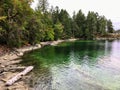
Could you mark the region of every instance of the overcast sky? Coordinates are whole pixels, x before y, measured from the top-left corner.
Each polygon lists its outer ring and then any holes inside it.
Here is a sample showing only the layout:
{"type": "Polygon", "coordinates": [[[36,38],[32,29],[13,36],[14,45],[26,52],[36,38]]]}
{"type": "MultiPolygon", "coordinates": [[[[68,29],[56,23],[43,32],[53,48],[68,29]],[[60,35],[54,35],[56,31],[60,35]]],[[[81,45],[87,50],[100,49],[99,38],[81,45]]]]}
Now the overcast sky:
{"type": "MultiPolygon", "coordinates": [[[[120,2],[119,4],[120,0],[48,0],[49,4],[49,6],[55,6],[53,7],[58,6],[59,6],[60,9],[66,9],[71,16],[72,16],[73,12],[74,11],[79,12],[77,11],[81,9],[86,16],[88,12],[88,11],[92,11],[100,13],[98,14],[100,15],[104,15],[107,19],[111,19],[112,20],[114,24],[114,28],[117,29],[120,27],[120,2]]],[[[34,6],[37,4],[32,5],[34,6]]],[[[34,0],[36,1],[38,0],[34,0]]]]}

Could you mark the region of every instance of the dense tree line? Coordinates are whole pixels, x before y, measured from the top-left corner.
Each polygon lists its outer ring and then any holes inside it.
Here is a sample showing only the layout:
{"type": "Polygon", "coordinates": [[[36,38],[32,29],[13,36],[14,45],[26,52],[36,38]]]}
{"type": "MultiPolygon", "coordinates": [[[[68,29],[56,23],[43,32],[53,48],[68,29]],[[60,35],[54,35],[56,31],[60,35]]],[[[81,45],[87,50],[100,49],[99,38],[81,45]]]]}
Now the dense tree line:
{"type": "Polygon", "coordinates": [[[111,33],[114,31],[113,28],[111,20],[107,20],[104,16],[99,16],[98,13],[93,12],[89,11],[87,16],[85,16],[83,12],[80,9],[76,14],[74,11],[73,17],[70,17],[70,16],[67,11],[63,9],[59,9],[59,7],[51,7],[51,9],[49,11],[48,8],[49,4],[47,0],[38,0],[39,2],[37,7],[34,11],[30,6],[33,1],[34,0],[1,0],[0,3],[0,44],[5,44],[12,47],[19,47],[23,45],[31,44],[35,44],[40,42],[41,41],[48,41],[62,39],[73,38],[92,39],[98,36],[106,35],[108,32],[111,33]]]}

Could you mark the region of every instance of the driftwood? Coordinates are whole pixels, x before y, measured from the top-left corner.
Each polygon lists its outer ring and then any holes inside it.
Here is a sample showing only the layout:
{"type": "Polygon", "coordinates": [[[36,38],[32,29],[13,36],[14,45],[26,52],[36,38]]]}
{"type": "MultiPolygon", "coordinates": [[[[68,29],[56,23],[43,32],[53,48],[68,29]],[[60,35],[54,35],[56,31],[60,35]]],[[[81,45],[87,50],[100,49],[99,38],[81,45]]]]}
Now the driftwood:
{"type": "Polygon", "coordinates": [[[22,76],[24,76],[25,75],[33,69],[33,66],[28,66],[25,70],[19,73],[15,76],[6,82],[6,86],[9,86],[13,84],[18,80],[22,78],[22,76]]]}

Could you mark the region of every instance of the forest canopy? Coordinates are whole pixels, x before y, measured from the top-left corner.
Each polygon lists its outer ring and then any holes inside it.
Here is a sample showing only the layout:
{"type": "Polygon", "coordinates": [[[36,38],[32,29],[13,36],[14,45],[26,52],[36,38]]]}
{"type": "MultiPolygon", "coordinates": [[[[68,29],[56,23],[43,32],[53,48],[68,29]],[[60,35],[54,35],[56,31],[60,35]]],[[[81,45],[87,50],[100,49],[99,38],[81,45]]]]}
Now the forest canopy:
{"type": "Polygon", "coordinates": [[[80,9],[77,13],[73,13],[73,14],[72,18],[67,11],[63,9],[59,9],[59,7],[52,7],[50,8],[47,0],[37,0],[39,1],[36,9],[34,11],[31,7],[31,3],[34,1],[32,0],[1,0],[0,3],[0,44],[4,44],[9,46],[12,47],[20,47],[24,45],[31,44],[33,45],[42,41],[49,41],[61,39],[74,38],[88,39],[92,39],[99,35],[100,36],[105,35],[108,33],[113,33],[114,30],[113,27],[111,20],[107,20],[105,16],[101,16],[97,13],[92,11],[89,11],[87,17],[80,9]],[[49,6],[50,9],[48,9],[49,6]]]}

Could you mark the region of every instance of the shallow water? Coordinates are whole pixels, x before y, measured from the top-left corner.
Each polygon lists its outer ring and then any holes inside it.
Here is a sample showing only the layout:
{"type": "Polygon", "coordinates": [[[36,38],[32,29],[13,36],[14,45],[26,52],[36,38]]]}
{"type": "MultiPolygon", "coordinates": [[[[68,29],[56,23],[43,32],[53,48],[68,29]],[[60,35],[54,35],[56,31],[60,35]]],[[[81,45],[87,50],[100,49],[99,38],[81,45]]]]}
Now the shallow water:
{"type": "Polygon", "coordinates": [[[31,81],[30,82],[34,90],[120,90],[120,43],[119,39],[114,41],[84,41],[68,42],[62,43],[56,46],[47,46],[42,48],[38,50],[33,51],[24,55],[23,57],[24,61],[24,64],[28,65],[31,64],[35,65],[35,69],[32,75],[31,81]]]}

